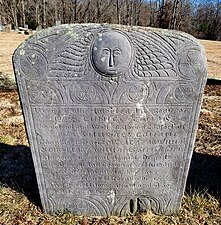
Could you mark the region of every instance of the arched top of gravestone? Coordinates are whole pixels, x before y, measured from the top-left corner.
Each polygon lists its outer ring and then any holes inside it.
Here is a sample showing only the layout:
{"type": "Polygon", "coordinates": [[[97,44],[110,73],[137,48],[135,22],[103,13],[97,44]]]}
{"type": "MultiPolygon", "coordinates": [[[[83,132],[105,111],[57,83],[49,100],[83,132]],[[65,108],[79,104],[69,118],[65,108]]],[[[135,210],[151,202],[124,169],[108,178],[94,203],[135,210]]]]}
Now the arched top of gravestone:
{"type": "Polygon", "coordinates": [[[150,28],[132,27],[119,25],[97,24],[75,24],[73,25],[63,25],[50,28],[38,32],[21,45],[19,47],[14,54],[14,63],[20,65],[15,69],[20,68],[19,74],[23,74],[29,80],[48,80],[52,79],[89,80],[135,80],[140,80],[161,79],[166,77],[170,77],[174,80],[197,80],[206,73],[206,63],[203,49],[195,38],[183,32],[150,28]]]}

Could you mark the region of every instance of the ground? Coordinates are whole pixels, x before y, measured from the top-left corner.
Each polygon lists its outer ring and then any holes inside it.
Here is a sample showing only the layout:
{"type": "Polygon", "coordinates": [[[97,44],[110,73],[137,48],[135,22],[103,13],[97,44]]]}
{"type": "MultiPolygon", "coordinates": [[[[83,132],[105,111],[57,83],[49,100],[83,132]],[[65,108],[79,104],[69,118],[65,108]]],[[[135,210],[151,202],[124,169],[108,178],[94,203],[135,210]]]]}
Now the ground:
{"type": "Polygon", "coordinates": [[[221,41],[216,41],[200,40],[200,42],[204,47],[206,51],[206,54],[208,66],[208,76],[210,77],[221,78],[221,45],[221,41]]]}
{"type": "MultiPolygon", "coordinates": [[[[44,214],[39,207],[40,203],[35,175],[34,170],[33,163],[28,145],[18,94],[13,85],[13,71],[11,61],[11,57],[14,50],[20,43],[29,36],[21,34],[0,32],[0,72],[3,78],[0,81],[4,83],[0,89],[0,196],[0,225],[33,224],[80,224],[84,225],[95,224],[145,224],[150,225],[154,224],[167,225],[171,224],[176,225],[180,224],[197,225],[217,225],[221,224],[221,209],[220,205],[221,185],[221,99],[221,85],[207,85],[205,90],[194,152],[187,183],[187,187],[180,212],[176,215],[168,216],[159,216],[148,212],[138,215],[119,218],[115,217],[101,218],[103,217],[76,217],[68,213],[51,216],[44,214]],[[5,83],[8,88],[3,88],[5,83]]],[[[221,78],[221,42],[209,41],[201,40],[200,42],[205,46],[207,53],[209,72],[210,77],[221,78]]]]}

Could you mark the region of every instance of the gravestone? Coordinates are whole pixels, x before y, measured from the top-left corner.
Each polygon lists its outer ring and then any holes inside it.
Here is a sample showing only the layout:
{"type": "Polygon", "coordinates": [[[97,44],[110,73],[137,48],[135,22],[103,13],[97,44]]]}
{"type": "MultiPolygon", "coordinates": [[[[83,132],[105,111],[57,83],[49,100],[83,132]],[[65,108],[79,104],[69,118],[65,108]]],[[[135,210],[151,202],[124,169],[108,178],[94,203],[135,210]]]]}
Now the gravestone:
{"type": "Polygon", "coordinates": [[[4,30],[6,33],[10,33],[12,28],[12,25],[11,24],[7,24],[4,29],[4,30]]]}
{"type": "Polygon", "coordinates": [[[137,27],[91,24],[62,25],[38,32],[18,48],[14,54],[14,66],[30,144],[35,167],[42,204],[46,213],[70,211],[77,215],[124,215],[149,209],[157,213],[170,214],[179,210],[193,150],[203,90],[206,80],[206,63],[204,52],[196,39],[187,34],[174,31],[137,27]]]}
{"type": "Polygon", "coordinates": [[[36,29],[36,31],[41,31],[42,29],[42,25],[38,25],[36,29]]]}
{"type": "Polygon", "coordinates": [[[61,21],[60,20],[56,20],[55,26],[60,26],[61,25],[61,21]]]}

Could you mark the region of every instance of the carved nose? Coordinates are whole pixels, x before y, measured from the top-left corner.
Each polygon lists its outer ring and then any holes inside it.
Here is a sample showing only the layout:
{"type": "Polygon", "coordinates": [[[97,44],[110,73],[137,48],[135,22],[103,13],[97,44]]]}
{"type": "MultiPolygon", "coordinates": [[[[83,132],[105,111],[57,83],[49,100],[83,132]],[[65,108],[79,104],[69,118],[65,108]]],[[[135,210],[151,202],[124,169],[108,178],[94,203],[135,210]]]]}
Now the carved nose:
{"type": "Polygon", "coordinates": [[[114,65],[113,53],[111,52],[110,51],[109,60],[109,67],[113,67],[114,65]]]}

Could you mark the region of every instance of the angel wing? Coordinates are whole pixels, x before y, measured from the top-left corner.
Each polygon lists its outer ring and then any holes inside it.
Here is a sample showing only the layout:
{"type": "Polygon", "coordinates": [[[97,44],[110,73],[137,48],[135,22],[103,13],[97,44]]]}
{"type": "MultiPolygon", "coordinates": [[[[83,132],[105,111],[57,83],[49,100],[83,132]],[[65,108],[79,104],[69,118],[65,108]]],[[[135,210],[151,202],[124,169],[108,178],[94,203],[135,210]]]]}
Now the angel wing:
{"type": "Polygon", "coordinates": [[[159,35],[153,33],[149,34],[141,33],[134,32],[131,36],[135,47],[135,57],[134,64],[132,67],[132,72],[133,76],[142,78],[145,77],[172,77],[176,76],[175,65],[175,58],[176,54],[175,47],[172,43],[159,35]]]}
{"type": "Polygon", "coordinates": [[[91,36],[86,36],[88,37],[81,37],[75,40],[71,39],[69,43],[62,51],[57,54],[49,64],[49,76],[52,77],[74,78],[82,78],[88,72],[89,68],[89,64],[88,60],[89,56],[89,52],[90,48],[87,46],[90,46],[91,40],[91,36]]]}

